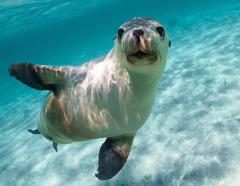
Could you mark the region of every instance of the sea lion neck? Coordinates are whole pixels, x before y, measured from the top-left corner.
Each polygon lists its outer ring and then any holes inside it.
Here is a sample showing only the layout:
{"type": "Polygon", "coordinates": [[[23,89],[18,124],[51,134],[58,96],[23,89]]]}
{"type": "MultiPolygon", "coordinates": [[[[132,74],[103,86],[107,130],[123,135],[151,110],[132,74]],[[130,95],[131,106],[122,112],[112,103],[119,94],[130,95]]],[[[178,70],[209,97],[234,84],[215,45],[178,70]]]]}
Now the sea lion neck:
{"type": "Polygon", "coordinates": [[[109,64],[106,66],[110,66],[115,69],[114,71],[115,75],[121,79],[122,78],[128,81],[130,85],[131,89],[135,95],[140,98],[145,98],[152,95],[155,95],[156,89],[162,73],[161,74],[160,70],[153,69],[153,71],[143,72],[136,71],[132,69],[127,68],[119,59],[121,59],[116,50],[114,49],[109,52],[109,53],[105,59],[107,59],[105,62],[109,64]]]}
{"type": "Polygon", "coordinates": [[[146,97],[151,95],[155,95],[156,90],[159,80],[159,78],[157,74],[149,74],[151,73],[144,74],[132,71],[128,71],[129,76],[131,84],[131,85],[133,92],[136,92],[136,96],[137,95],[140,97],[146,97]]]}

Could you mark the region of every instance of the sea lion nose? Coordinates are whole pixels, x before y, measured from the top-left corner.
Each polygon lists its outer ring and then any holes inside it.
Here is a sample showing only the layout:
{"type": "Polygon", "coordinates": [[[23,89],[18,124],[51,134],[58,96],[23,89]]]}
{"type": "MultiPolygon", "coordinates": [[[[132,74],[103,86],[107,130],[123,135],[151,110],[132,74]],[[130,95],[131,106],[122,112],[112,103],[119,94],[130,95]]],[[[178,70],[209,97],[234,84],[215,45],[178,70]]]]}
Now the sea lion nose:
{"type": "Polygon", "coordinates": [[[137,29],[133,31],[133,34],[136,38],[137,36],[137,40],[138,39],[142,36],[144,35],[144,31],[141,29],[137,29]]]}

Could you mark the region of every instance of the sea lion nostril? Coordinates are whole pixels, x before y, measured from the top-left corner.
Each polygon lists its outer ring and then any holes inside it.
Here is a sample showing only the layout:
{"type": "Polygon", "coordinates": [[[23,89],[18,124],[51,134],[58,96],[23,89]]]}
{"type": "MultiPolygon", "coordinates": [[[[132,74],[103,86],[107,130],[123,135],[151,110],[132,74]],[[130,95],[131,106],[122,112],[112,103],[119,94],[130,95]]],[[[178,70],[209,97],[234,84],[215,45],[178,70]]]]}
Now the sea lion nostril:
{"type": "Polygon", "coordinates": [[[137,29],[133,31],[133,35],[137,37],[138,38],[143,35],[144,35],[144,31],[141,29],[137,29]]]}

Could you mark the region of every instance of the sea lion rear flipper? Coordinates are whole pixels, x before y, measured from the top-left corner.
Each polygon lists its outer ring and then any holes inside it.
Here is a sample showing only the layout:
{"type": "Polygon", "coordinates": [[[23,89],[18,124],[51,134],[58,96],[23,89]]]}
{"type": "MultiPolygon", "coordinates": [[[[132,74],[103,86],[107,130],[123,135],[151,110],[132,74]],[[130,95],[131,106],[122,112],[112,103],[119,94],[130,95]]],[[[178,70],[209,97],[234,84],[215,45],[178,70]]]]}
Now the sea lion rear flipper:
{"type": "Polygon", "coordinates": [[[56,67],[44,65],[40,65],[27,63],[17,63],[19,64],[14,64],[10,65],[9,70],[10,76],[14,76],[14,77],[30,87],[40,90],[50,90],[55,92],[58,86],[63,84],[69,72],[69,68],[67,67],[56,67]]]}
{"type": "Polygon", "coordinates": [[[102,145],[99,152],[98,169],[98,173],[94,175],[99,179],[102,180],[106,180],[111,178],[117,174],[119,172],[126,162],[130,152],[131,146],[134,138],[134,134],[133,136],[123,136],[111,138],[110,137],[106,139],[104,143],[102,145]]]}
{"type": "Polygon", "coordinates": [[[56,152],[58,152],[57,145],[58,147],[58,144],[54,142],[53,143],[53,147],[56,152]]]}
{"type": "Polygon", "coordinates": [[[39,130],[38,129],[32,130],[33,129],[28,129],[28,133],[29,132],[33,134],[40,134],[39,130]]]}

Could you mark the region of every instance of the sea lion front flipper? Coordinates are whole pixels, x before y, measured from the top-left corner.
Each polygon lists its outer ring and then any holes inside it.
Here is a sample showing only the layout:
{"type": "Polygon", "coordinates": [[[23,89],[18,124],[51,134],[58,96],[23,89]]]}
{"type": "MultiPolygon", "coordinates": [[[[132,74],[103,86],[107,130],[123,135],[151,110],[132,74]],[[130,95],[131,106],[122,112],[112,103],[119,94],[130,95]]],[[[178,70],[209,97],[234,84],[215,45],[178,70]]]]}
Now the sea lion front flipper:
{"type": "Polygon", "coordinates": [[[134,135],[130,136],[121,136],[112,138],[110,137],[105,140],[105,141],[102,145],[99,152],[98,169],[98,173],[94,175],[99,179],[102,180],[106,180],[111,178],[117,174],[119,172],[126,162],[130,152],[131,147],[134,137],[134,135]]]}
{"type": "Polygon", "coordinates": [[[49,90],[55,92],[58,86],[63,84],[65,81],[66,77],[69,73],[69,67],[56,67],[44,65],[40,65],[27,63],[17,63],[19,64],[14,64],[10,65],[9,70],[10,77],[11,76],[15,76],[14,77],[30,87],[33,88],[40,90],[49,90]]]}

